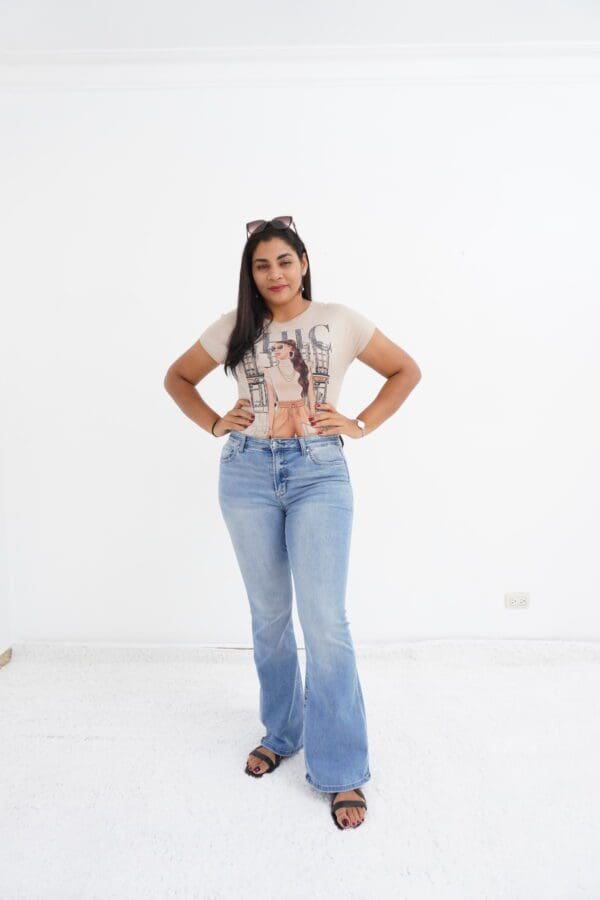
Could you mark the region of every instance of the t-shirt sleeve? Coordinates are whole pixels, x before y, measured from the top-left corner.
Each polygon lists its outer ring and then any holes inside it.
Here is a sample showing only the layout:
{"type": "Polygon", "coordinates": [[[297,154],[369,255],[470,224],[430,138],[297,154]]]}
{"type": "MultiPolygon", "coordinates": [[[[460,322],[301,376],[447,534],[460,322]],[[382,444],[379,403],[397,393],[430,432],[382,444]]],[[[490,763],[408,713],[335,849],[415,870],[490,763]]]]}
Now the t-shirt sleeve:
{"type": "Polygon", "coordinates": [[[231,335],[232,328],[231,313],[224,313],[214,322],[204,330],[198,339],[204,348],[214,360],[221,364],[225,362],[227,356],[229,339],[231,335]]]}
{"type": "Polygon", "coordinates": [[[344,310],[348,340],[350,344],[350,355],[351,359],[356,358],[364,349],[373,335],[376,328],[376,324],[363,314],[352,308],[344,305],[344,310]]]}

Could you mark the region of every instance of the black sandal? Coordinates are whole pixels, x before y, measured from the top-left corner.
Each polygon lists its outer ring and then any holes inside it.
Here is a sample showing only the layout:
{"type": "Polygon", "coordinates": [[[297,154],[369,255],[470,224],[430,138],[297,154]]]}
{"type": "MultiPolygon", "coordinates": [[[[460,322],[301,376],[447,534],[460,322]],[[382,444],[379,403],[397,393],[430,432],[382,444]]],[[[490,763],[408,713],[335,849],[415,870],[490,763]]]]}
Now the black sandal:
{"type": "Polygon", "coordinates": [[[362,821],[353,826],[343,826],[339,823],[336,815],[336,811],[341,808],[352,807],[361,807],[367,810],[367,805],[364,801],[365,797],[363,791],[359,788],[352,790],[364,799],[359,801],[355,800],[347,800],[339,801],[334,803],[334,799],[340,791],[332,795],[331,808],[331,814],[335,824],[341,830],[346,830],[353,827],[358,827],[362,825],[362,821]]]}
{"type": "Polygon", "coordinates": [[[259,750],[260,746],[256,748],[248,755],[256,756],[268,764],[268,769],[261,773],[255,773],[250,770],[247,763],[245,769],[246,774],[253,776],[251,777],[259,778],[266,774],[268,774],[278,767],[283,757],[275,753],[275,762],[267,755],[259,750]]]}

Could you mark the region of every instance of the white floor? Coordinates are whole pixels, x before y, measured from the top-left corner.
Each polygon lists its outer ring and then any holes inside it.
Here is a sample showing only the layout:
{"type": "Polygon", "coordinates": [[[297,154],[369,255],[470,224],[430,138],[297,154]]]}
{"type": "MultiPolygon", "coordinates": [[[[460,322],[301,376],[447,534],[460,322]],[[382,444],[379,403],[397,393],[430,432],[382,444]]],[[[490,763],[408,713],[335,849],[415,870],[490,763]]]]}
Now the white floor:
{"type": "Polygon", "coordinates": [[[250,650],[106,647],[32,644],[13,646],[13,660],[0,672],[1,739],[0,744],[0,897],[4,900],[47,900],[211,898],[369,898],[485,900],[600,900],[600,643],[543,641],[434,641],[408,643],[382,650],[357,647],[358,667],[367,709],[372,777],[364,788],[369,808],[364,825],[353,831],[336,830],[329,813],[330,796],[314,791],[304,779],[303,751],[260,780],[243,774],[246,757],[264,732],[258,718],[258,682],[250,650]]]}

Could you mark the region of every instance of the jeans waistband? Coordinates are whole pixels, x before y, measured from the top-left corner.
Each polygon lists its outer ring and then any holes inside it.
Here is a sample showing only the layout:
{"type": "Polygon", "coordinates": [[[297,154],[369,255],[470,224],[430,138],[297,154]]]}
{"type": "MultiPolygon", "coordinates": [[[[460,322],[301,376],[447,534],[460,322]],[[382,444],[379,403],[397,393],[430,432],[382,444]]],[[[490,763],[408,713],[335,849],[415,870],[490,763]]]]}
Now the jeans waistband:
{"type": "Polygon", "coordinates": [[[344,445],[343,437],[340,435],[314,435],[300,436],[288,438],[258,438],[235,431],[231,431],[228,436],[229,440],[232,440],[240,444],[240,450],[247,446],[259,449],[271,450],[277,447],[292,448],[296,447],[304,452],[306,443],[321,442],[332,442],[344,445]]]}

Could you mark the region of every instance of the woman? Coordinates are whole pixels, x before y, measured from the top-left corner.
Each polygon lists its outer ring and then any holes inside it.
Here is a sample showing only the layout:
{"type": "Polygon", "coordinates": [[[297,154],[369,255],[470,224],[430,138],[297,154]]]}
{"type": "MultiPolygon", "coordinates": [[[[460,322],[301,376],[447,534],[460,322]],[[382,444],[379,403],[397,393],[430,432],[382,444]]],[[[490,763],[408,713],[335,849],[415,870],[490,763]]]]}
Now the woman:
{"type": "Polygon", "coordinates": [[[312,301],[308,254],[290,216],[247,223],[247,241],[243,251],[237,307],[220,316],[170,368],[164,386],[185,414],[216,437],[230,435],[221,452],[218,491],[220,508],[229,533],[249,599],[255,662],[260,685],[260,718],[267,732],[247,759],[245,772],[257,778],[276,770],[282,759],[304,749],[307,782],[317,790],[331,794],[331,815],[338,829],[360,826],[367,807],[361,788],[370,778],[365,708],[345,606],[345,597],[353,512],[353,495],[342,435],[360,439],[374,430],[396,411],[420,379],[420,370],[412,358],[378,330],[372,321],[344,304],[312,301]],[[335,408],[345,371],[356,357],[387,379],[374,401],[356,418],[346,417],[335,408]],[[239,397],[233,408],[221,417],[205,403],[194,386],[220,363],[235,374],[239,397]],[[292,575],[306,652],[305,688],[302,684],[292,620],[292,575]]]}

